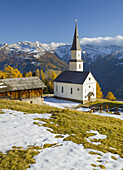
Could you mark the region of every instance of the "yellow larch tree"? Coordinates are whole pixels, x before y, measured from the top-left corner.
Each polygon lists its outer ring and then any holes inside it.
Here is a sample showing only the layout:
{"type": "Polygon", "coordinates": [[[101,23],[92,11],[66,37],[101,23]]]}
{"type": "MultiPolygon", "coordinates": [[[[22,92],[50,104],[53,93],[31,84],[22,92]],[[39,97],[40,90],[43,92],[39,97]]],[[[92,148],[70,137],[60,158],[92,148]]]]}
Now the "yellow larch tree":
{"type": "Polygon", "coordinates": [[[106,99],[112,100],[116,100],[116,98],[112,92],[110,91],[109,91],[106,97],[106,99]]]}
{"type": "Polygon", "coordinates": [[[53,71],[51,78],[52,82],[57,76],[57,73],[56,75],[55,71],[53,71]]]}
{"type": "Polygon", "coordinates": [[[32,73],[33,72],[29,71],[29,77],[32,77],[32,73]]]}
{"type": "Polygon", "coordinates": [[[30,77],[29,72],[27,72],[26,75],[26,77],[30,77]]]}
{"type": "Polygon", "coordinates": [[[36,71],[36,77],[37,75],[40,79],[40,73],[38,68],[36,71]]]}
{"type": "Polygon", "coordinates": [[[22,76],[22,75],[18,69],[14,69],[14,68],[8,65],[8,66],[4,68],[3,72],[4,74],[4,78],[21,78],[22,76]]]}
{"type": "Polygon", "coordinates": [[[41,68],[41,78],[44,83],[45,77],[43,70],[41,68]]]}
{"type": "Polygon", "coordinates": [[[96,97],[98,98],[102,98],[103,96],[103,94],[100,87],[98,81],[96,84],[96,97]]]}

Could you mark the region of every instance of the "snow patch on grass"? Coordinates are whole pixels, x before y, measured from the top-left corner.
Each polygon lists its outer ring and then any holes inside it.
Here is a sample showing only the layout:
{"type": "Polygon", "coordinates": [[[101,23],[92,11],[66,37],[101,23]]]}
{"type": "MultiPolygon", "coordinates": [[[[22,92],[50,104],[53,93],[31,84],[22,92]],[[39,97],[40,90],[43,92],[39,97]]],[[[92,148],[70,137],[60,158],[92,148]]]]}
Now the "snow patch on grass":
{"type": "Polygon", "coordinates": [[[94,169],[98,169],[96,170],[102,169],[98,167],[100,165],[102,165],[106,167],[106,170],[118,170],[122,169],[123,165],[123,159],[117,154],[113,154],[109,152],[107,153],[103,153],[103,152],[92,149],[85,149],[88,153],[90,152],[94,152],[96,154],[94,155],[95,157],[97,152],[97,154],[98,156],[96,162],[97,160],[97,163],[93,163],[97,165],[97,167],[94,167],[94,169]],[[116,160],[111,158],[114,157],[116,158],[116,160]],[[101,156],[99,156],[98,154],[103,155],[101,156]],[[98,158],[100,157],[100,159],[98,158]]]}
{"type": "Polygon", "coordinates": [[[0,114],[0,151],[6,151],[11,149],[13,145],[14,146],[21,146],[25,148],[29,145],[42,146],[46,143],[50,143],[49,144],[53,143],[57,143],[62,141],[64,139],[56,138],[54,137],[57,135],[50,132],[46,130],[49,128],[42,126],[40,126],[40,127],[32,123],[35,122],[34,118],[42,118],[46,119],[50,118],[51,114],[36,114],[38,113],[32,114],[24,114],[24,112],[2,109],[2,111],[6,114],[0,114]],[[11,114],[8,113],[13,113],[11,114]]]}
{"type": "Polygon", "coordinates": [[[87,133],[94,133],[94,136],[89,136],[91,137],[86,138],[87,142],[89,142],[93,144],[98,145],[102,143],[100,142],[93,142],[90,140],[98,139],[96,140],[102,139],[106,139],[108,137],[105,135],[98,134],[100,133],[98,131],[90,130],[91,131],[87,131],[87,133]]]}
{"type": "Polygon", "coordinates": [[[107,170],[118,170],[122,168],[122,159],[119,155],[110,153],[105,153],[92,149],[84,149],[83,145],[81,144],[77,144],[70,141],[64,141],[61,146],[53,148],[46,148],[46,149],[41,151],[38,155],[34,157],[36,161],[36,164],[31,165],[31,170],[35,170],[33,169],[40,170],[40,169],[44,170],[48,169],[49,170],[55,169],[56,170],[63,170],[63,169],[67,170],[74,169],[78,170],[82,168],[82,169],[87,170],[92,170],[94,169],[92,165],[90,164],[95,164],[97,167],[94,168],[99,170],[102,169],[98,166],[102,165],[105,166],[107,170]],[[98,153],[93,155],[91,154],[89,154],[90,150],[92,152],[98,153]],[[117,160],[115,160],[110,157],[114,156],[117,160]],[[100,160],[98,154],[102,155],[101,157],[100,155],[100,160]]]}
{"type": "MultiPolygon", "coordinates": [[[[46,144],[52,144],[56,143],[56,148],[53,144],[53,146],[48,148],[42,149],[38,155],[34,156],[35,160],[36,160],[36,164],[31,165],[30,169],[35,170],[33,169],[40,170],[46,170],[46,169],[50,170],[54,169],[58,170],[69,169],[77,169],[75,170],[81,169],[88,170],[97,169],[101,169],[101,165],[106,167],[106,169],[111,170],[118,170],[122,168],[122,162],[123,160],[119,155],[110,153],[105,153],[91,149],[84,149],[84,146],[81,144],[77,144],[70,141],[64,141],[65,138],[69,136],[70,135],[63,135],[62,133],[62,137],[55,138],[56,136],[61,134],[54,134],[52,133],[47,130],[48,128],[43,126],[39,126],[34,124],[35,120],[33,119],[40,118],[49,119],[51,115],[51,114],[44,113],[46,114],[36,114],[38,113],[30,114],[24,114],[24,112],[2,109],[2,111],[6,114],[0,114],[0,150],[3,152],[12,149],[13,146],[19,147],[20,146],[26,148],[27,148],[28,145],[39,146],[43,147],[45,143],[46,144]],[[92,154],[88,153],[91,151],[98,153],[96,154],[92,154]],[[100,159],[99,158],[99,153],[101,154],[100,159]],[[96,164],[96,167],[91,166],[96,164]],[[117,159],[112,159],[115,157],[117,159]],[[97,161],[99,160],[100,162],[97,161]]],[[[94,131],[92,130],[87,133],[94,133],[95,135],[88,138],[95,139],[105,139],[107,135],[102,135],[97,132],[99,131],[94,131]]],[[[37,122],[42,123],[42,120],[37,122]]]]}
{"type": "Polygon", "coordinates": [[[32,165],[31,166],[31,170],[36,169],[36,170],[40,170],[40,169],[44,170],[48,169],[49,170],[53,169],[58,170],[63,170],[63,169],[67,170],[74,169],[74,168],[77,170],[83,168],[81,169],[89,170],[93,169],[91,165],[91,163],[96,163],[97,155],[96,156],[91,155],[83,149],[83,146],[69,141],[64,141],[62,146],[61,146],[54,148],[48,148],[44,150],[43,149],[41,153],[34,157],[36,161],[36,164],[32,165]]]}
{"type": "Polygon", "coordinates": [[[92,109],[81,107],[76,110],[79,111],[88,112],[92,109]]]}
{"type": "Polygon", "coordinates": [[[101,112],[95,112],[92,114],[103,116],[112,117],[117,118],[123,120],[123,113],[121,111],[121,115],[117,115],[104,112],[100,113],[101,112]]]}
{"type": "Polygon", "coordinates": [[[51,97],[45,97],[44,100],[44,104],[46,104],[50,106],[54,106],[55,107],[64,109],[65,108],[73,108],[79,105],[81,103],[75,102],[64,100],[58,99],[51,97]]]}
{"type": "MultiPolygon", "coordinates": [[[[66,100],[57,99],[52,97],[45,97],[44,100],[44,104],[51,106],[52,106],[63,109],[66,108],[71,108],[71,109],[76,107],[81,103],[75,102],[74,102],[66,100]]],[[[121,115],[109,114],[111,113],[104,112],[100,113],[99,111],[91,113],[93,114],[102,116],[115,117],[113,118],[118,118],[122,120],[123,120],[123,112],[121,112],[121,115]]],[[[89,108],[81,107],[76,110],[78,111],[88,112],[92,109],[89,108]]]]}

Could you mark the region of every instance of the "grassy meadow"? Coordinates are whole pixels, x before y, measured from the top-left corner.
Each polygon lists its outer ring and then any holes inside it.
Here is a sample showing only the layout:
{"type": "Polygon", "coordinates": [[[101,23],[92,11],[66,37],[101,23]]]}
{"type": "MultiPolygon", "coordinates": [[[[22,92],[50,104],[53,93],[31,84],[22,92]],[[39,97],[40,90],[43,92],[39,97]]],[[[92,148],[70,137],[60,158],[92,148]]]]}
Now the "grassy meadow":
{"type": "MultiPolygon", "coordinates": [[[[103,109],[106,109],[106,104],[109,108],[118,107],[122,104],[123,104],[123,101],[122,103],[120,102],[113,101],[106,99],[97,99],[96,101],[92,102],[90,102],[84,105],[84,106],[91,107],[96,107],[103,106],[103,109]]],[[[83,105],[82,104],[82,106],[83,106],[83,105]]]]}
{"type": "MultiPolygon", "coordinates": [[[[19,101],[5,100],[0,99],[0,109],[10,109],[19,111],[23,111],[26,114],[30,114],[37,113],[41,114],[46,113],[50,113],[52,114],[50,119],[36,118],[34,120],[34,124],[37,126],[41,126],[41,124],[39,123],[35,124],[35,120],[40,120],[45,122],[47,123],[42,125],[45,126],[50,128],[53,130],[48,130],[52,132],[52,133],[59,134],[57,137],[62,137],[59,135],[65,134],[69,134],[69,137],[68,137],[63,140],[67,141],[71,141],[74,142],[78,144],[83,144],[85,148],[88,148],[98,150],[104,152],[110,152],[115,154],[119,154],[122,158],[123,156],[123,122],[122,120],[110,117],[105,117],[92,114],[88,112],[87,113],[74,110],[66,109],[61,109],[45,105],[31,104],[19,101]],[[86,132],[91,130],[97,130],[99,133],[107,136],[107,138],[98,140],[96,139],[91,141],[101,142],[101,144],[99,145],[95,145],[86,141],[88,140],[84,139],[94,135],[93,133],[88,133],[86,132]],[[116,149],[116,150],[109,148],[111,147],[116,149]]],[[[1,169],[9,169],[10,165],[13,166],[13,170],[16,166],[17,162],[20,162],[18,169],[25,169],[32,163],[35,163],[33,156],[39,154],[38,150],[44,148],[36,148],[32,146],[26,150],[22,149],[14,148],[11,150],[6,152],[6,154],[0,152],[0,166],[4,168],[1,169]],[[24,160],[23,168],[21,162],[23,162],[22,160],[24,160]]],[[[116,105],[119,106],[119,103],[116,102],[116,103],[108,101],[107,102],[110,106],[115,107],[116,105]]],[[[99,105],[98,101],[95,102],[89,104],[92,106],[97,105],[99,105]]],[[[48,145],[43,147],[47,148],[45,147],[51,147],[52,145],[46,144],[48,145]]],[[[1,110],[0,114],[4,114],[1,110]]],[[[89,154],[93,154],[95,153],[91,153],[89,154]]]]}

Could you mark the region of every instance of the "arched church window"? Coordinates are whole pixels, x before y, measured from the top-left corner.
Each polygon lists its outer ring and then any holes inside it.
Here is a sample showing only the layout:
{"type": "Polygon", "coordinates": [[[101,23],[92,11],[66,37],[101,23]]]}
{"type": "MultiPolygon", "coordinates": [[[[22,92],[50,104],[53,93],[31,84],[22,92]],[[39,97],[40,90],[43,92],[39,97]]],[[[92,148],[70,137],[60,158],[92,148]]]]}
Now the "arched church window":
{"type": "Polygon", "coordinates": [[[79,64],[79,69],[81,69],[81,64],[79,64]]]}
{"type": "Polygon", "coordinates": [[[91,78],[88,79],[91,80],[91,78]]]}
{"type": "Polygon", "coordinates": [[[89,87],[90,88],[91,88],[90,84],[89,87]]]}

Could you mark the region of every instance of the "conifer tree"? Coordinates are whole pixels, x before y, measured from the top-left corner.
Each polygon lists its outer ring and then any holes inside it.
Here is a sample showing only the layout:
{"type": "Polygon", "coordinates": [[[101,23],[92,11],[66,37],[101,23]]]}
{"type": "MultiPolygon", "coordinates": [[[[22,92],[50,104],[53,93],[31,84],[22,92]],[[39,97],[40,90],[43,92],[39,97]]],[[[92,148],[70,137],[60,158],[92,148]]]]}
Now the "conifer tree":
{"type": "Polygon", "coordinates": [[[23,75],[23,77],[26,77],[26,72],[24,70],[23,75]]]}
{"type": "Polygon", "coordinates": [[[30,77],[28,72],[27,71],[26,77],[30,77]]]}
{"type": "Polygon", "coordinates": [[[3,71],[1,69],[0,74],[0,79],[6,78],[5,77],[5,75],[3,71]]]}
{"type": "Polygon", "coordinates": [[[33,72],[32,75],[34,78],[36,76],[36,72],[33,72]]]}
{"type": "Polygon", "coordinates": [[[58,75],[54,72],[56,71],[53,71],[51,79],[53,81],[57,76],[58,75]]]}
{"type": "Polygon", "coordinates": [[[43,70],[41,68],[41,78],[44,83],[45,77],[43,70]]]}
{"type": "Polygon", "coordinates": [[[51,69],[48,73],[48,79],[51,80],[52,78],[52,73],[51,69]]]}
{"type": "Polygon", "coordinates": [[[47,87],[44,89],[44,93],[46,94],[50,93],[49,86],[49,81],[50,80],[46,79],[45,78],[44,83],[47,87]]]}
{"type": "Polygon", "coordinates": [[[48,86],[49,84],[49,92],[52,93],[53,93],[53,82],[51,81],[50,80],[48,86]]]}
{"type": "Polygon", "coordinates": [[[13,78],[22,78],[22,75],[18,69],[14,69],[13,72],[14,73],[13,78]]]}
{"type": "Polygon", "coordinates": [[[112,92],[110,91],[109,91],[106,97],[106,99],[112,100],[116,100],[116,98],[112,92]]]}
{"type": "Polygon", "coordinates": [[[98,81],[96,84],[96,97],[98,98],[102,98],[103,96],[103,94],[100,87],[98,81]]]}
{"type": "Polygon", "coordinates": [[[18,69],[14,69],[14,68],[8,65],[8,66],[4,68],[3,73],[4,71],[4,78],[21,78],[22,76],[22,75],[18,69]]]}
{"type": "Polygon", "coordinates": [[[40,78],[39,68],[38,70],[37,68],[36,72],[36,76],[38,76],[40,78]]]}
{"type": "Polygon", "coordinates": [[[29,77],[32,77],[32,73],[33,72],[29,71],[29,77]]]}

